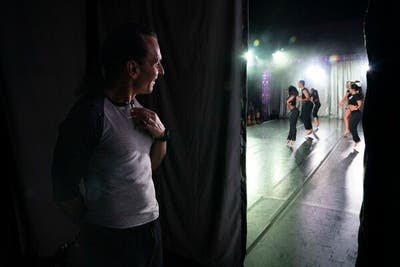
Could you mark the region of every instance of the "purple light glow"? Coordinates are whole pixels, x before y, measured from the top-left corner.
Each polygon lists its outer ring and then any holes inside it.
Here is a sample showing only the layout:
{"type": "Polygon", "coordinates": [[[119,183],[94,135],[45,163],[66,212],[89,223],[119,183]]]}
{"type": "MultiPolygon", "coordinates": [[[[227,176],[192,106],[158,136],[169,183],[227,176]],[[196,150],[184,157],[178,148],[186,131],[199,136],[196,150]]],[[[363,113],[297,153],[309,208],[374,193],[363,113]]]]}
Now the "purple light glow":
{"type": "Polygon", "coordinates": [[[261,119],[264,120],[268,119],[268,108],[270,97],[270,79],[271,75],[269,71],[268,72],[267,70],[263,72],[262,77],[262,100],[261,115],[261,119]]]}

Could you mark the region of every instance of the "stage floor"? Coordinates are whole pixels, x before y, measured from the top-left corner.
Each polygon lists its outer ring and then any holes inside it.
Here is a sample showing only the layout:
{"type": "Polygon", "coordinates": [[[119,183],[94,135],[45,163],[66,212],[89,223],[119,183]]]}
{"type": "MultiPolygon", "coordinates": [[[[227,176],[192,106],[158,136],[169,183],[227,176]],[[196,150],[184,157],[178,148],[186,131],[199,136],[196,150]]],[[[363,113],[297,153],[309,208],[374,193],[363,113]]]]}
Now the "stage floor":
{"type": "Polygon", "coordinates": [[[357,253],[357,235],[359,223],[358,218],[362,200],[363,161],[364,143],[361,126],[359,131],[362,142],[358,153],[353,153],[351,136],[347,138],[341,137],[344,131],[342,120],[330,119],[322,119],[319,131],[311,142],[304,139],[304,127],[299,122],[296,146],[291,150],[285,145],[289,127],[287,120],[275,120],[247,128],[247,159],[248,229],[246,267],[261,266],[354,266],[357,253]]]}

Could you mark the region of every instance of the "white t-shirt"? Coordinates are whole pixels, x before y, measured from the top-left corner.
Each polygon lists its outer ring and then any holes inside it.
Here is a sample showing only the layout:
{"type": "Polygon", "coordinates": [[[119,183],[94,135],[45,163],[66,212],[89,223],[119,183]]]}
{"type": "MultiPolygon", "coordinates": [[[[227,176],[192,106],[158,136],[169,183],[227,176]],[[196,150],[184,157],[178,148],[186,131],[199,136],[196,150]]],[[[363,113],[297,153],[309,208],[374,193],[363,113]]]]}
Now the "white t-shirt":
{"type": "MultiPolygon", "coordinates": [[[[148,133],[136,127],[130,115],[131,106],[127,104],[122,106],[114,104],[106,97],[104,103],[104,124],[102,136],[99,145],[95,150],[89,164],[88,173],[84,179],[85,193],[85,199],[87,210],[83,217],[83,222],[100,225],[106,227],[123,229],[141,225],[157,219],[159,215],[159,209],[155,194],[155,190],[152,178],[150,151],[153,140],[148,133]]],[[[141,107],[141,105],[134,99],[134,106],[141,107]]]]}

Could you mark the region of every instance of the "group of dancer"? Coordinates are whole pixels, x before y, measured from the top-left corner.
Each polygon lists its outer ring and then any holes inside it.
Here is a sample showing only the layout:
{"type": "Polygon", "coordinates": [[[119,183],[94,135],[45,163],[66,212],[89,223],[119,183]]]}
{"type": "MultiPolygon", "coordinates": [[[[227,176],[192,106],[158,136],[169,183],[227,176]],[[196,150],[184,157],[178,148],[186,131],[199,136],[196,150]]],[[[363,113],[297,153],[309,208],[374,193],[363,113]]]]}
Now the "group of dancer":
{"type": "Polygon", "coordinates": [[[290,128],[289,133],[287,140],[287,145],[292,148],[296,140],[297,130],[297,121],[299,117],[304,124],[305,130],[306,130],[305,135],[306,138],[312,138],[311,135],[319,129],[320,121],[319,122],[318,112],[321,106],[318,91],[312,87],[309,91],[305,86],[305,81],[301,79],[298,83],[298,86],[301,92],[299,96],[299,92],[295,86],[289,86],[288,93],[287,104],[290,112],[289,113],[290,128]],[[297,105],[297,101],[302,103],[301,106],[301,115],[297,105]],[[315,125],[315,131],[313,128],[312,121],[313,117],[315,125]]]}
{"type": "MultiPolygon", "coordinates": [[[[318,112],[321,106],[319,95],[317,90],[312,87],[309,91],[305,86],[305,80],[299,80],[298,85],[301,95],[295,86],[288,86],[288,93],[287,104],[289,111],[289,119],[290,125],[289,134],[287,138],[287,144],[289,147],[293,147],[296,141],[297,129],[297,122],[299,117],[304,124],[305,130],[305,139],[312,139],[311,135],[315,133],[319,128],[320,123],[318,115],[318,112]],[[297,102],[301,102],[301,115],[297,106],[297,102]],[[313,129],[312,118],[314,119],[315,129],[313,129]]],[[[344,117],[345,131],[345,138],[351,133],[354,141],[354,150],[360,142],[360,138],[358,134],[357,127],[362,117],[361,109],[364,97],[362,92],[361,83],[358,81],[353,82],[349,81],[346,84],[347,91],[339,104],[340,107],[343,107],[347,101],[344,117]]]]}

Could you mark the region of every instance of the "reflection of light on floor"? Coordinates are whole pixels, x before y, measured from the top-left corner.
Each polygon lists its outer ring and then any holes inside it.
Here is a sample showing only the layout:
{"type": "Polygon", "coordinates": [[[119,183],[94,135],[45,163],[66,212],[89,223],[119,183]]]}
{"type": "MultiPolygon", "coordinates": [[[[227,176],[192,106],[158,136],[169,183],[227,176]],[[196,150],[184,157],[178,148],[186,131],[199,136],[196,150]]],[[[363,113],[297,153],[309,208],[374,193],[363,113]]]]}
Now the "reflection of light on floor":
{"type": "MultiPolygon", "coordinates": [[[[257,196],[258,194],[262,194],[266,192],[271,190],[275,185],[280,183],[289,170],[284,166],[287,160],[284,156],[280,157],[280,151],[274,151],[271,156],[274,156],[276,159],[272,165],[266,166],[263,164],[262,159],[260,153],[254,153],[249,149],[247,155],[246,161],[247,179],[247,193],[250,200],[257,196]],[[266,170],[265,167],[271,168],[270,170],[266,170]],[[265,176],[269,175],[269,177],[265,176]]],[[[280,190],[284,190],[284,189],[281,184],[280,190]]],[[[290,185],[285,183],[283,186],[288,186],[290,185]]]]}
{"type": "Polygon", "coordinates": [[[247,153],[246,157],[247,187],[247,193],[249,198],[250,198],[256,195],[258,186],[259,185],[261,181],[259,180],[262,176],[258,175],[259,164],[260,166],[259,160],[256,156],[255,153],[247,153]]]}
{"type": "Polygon", "coordinates": [[[291,151],[284,145],[288,127],[287,121],[273,121],[268,124],[258,128],[251,128],[248,132],[247,152],[248,228],[247,240],[252,248],[246,258],[246,266],[295,266],[316,265],[327,266],[335,260],[346,261],[341,255],[356,255],[357,222],[362,199],[363,161],[364,143],[360,148],[360,154],[351,154],[354,144],[351,138],[342,138],[343,128],[343,121],[334,119],[330,120],[324,119],[321,128],[317,133],[320,139],[315,138],[310,144],[304,140],[302,128],[298,132],[298,140],[295,148],[291,151]],[[270,226],[271,218],[283,210],[281,216],[270,226]],[[269,229],[263,236],[259,236],[268,224],[269,229]],[[303,187],[305,177],[309,178],[303,187]],[[281,265],[284,258],[286,264],[281,265]],[[297,191],[299,195],[292,194],[297,191]]]}
{"type": "Polygon", "coordinates": [[[292,152],[285,144],[288,125],[287,121],[275,121],[248,129],[246,161],[247,191],[248,202],[250,205],[260,197],[286,198],[290,194],[302,183],[304,175],[307,175],[310,170],[323,160],[329,150],[338,139],[341,132],[342,122],[337,120],[322,120],[324,127],[318,132],[319,140],[316,137],[310,144],[302,138],[303,132],[299,131],[299,139],[295,148],[292,152]]]}
{"type": "Polygon", "coordinates": [[[273,176],[271,181],[273,185],[274,184],[275,184],[281,180],[284,174],[283,173],[284,169],[281,164],[278,163],[273,165],[273,176]]]}
{"type": "Polygon", "coordinates": [[[363,161],[364,153],[364,148],[361,144],[360,151],[355,158],[348,168],[346,173],[345,186],[345,191],[346,199],[348,199],[347,203],[358,203],[346,208],[357,213],[361,206],[361,201],[363,197],[363,181],[364,171],[363,173],[364,167],[363,161]]]}

